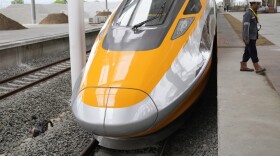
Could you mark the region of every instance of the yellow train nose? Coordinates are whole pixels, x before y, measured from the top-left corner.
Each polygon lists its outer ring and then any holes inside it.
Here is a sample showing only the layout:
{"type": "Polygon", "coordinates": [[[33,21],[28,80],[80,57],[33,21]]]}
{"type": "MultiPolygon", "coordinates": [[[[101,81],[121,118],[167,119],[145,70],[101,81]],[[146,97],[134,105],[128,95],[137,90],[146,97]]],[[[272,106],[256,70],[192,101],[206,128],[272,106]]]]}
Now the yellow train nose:
{"type": "Polygon", "coordinates": [[[114,88],[110,87],[106,88],[97,87],[99,88],[91,87],[87,87],[86,89],[82,90],[80,94],[83,102],[88,105],[90,106],[104,108],[121,108],[130,107],[140,102],[149,96],[148,94],[142,91],[137,89],[119,88],[114,88]]]}
{"type": "Polygon", "coordinates": [[[96,134],[104,136],[124,136],[135,135],[142,132],[147,130],[152,127],[156,120],[158,115],[157,108],[155,104],[148,94],[140,90],[135,89],[121,88],[99,88],[89,87],[82,90],[72,106],[75,111],[73,111],[75,116],[80,122],[82,127],[91,130],[96,134]]]}

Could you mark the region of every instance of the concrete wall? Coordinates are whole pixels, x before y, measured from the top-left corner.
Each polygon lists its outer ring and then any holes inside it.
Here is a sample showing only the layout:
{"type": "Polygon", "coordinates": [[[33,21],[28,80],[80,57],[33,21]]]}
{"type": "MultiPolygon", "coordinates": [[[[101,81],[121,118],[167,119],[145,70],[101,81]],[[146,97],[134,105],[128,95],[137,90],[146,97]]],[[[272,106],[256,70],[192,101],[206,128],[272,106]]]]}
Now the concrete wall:
{"type": "MultiPolygon", "coordinates": [[[[64,36],[64,37],[52,39],[46,40],[41,42],[28,44],[10,48],[0,50],[0,56],[1,60],[0,65],[0,70],[14,66],[16,66],[29,61],[33,59],[37,59],[40,58],[54,54],[61,53],[67,51],[69,51],[69,37],[64,36]]],[[[87,51],[90,50],[94,42],[97,35],[98,35],[99,31],[94,31],[90,32],[86,32],[86,47],[87,51]]]]}

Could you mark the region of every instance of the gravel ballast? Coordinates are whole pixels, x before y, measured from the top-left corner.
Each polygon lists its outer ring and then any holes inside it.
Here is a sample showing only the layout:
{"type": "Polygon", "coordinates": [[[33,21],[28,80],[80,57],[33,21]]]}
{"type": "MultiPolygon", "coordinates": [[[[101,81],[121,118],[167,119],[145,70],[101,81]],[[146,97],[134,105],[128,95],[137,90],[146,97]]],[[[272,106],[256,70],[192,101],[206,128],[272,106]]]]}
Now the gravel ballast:
{"type": "Polygon", "coordinates": [[[91,139],[90,138],[92,135],[84,130],[78,127],[74,120],[73,116],[72,115],[68,110],[61,118],[60,116],[60,121],[53,124],[57,125],[53,128],[50,128],[45,134],[37,137],[28,142],[28,143],[16,148],[15,151],[8,155],[15,155],[13,156],[22,155],[26,155],[26,156],[31,154],[34,155],[79,155],[86,146],[90,143],[91,139]]]}
{"type": "Polygon", "coordinates": [[[196,103],[192,113],[190,117],[186,119],[185,124],[176,132],[169,138],[164,155],[167,156],[218,156],[218,135],[217,112],[217,86],[215,72],[210,75],[210,78],[207,86],[203,93],[199,99],[196,103]]]}
{"type": "Polygon", "coordinates": [[[91,135],[78,127],[75,123],[70,112],[69,100],[71,95],[70,76],[70,72],[67,73],[31,88],[15,95],[0,101],[0,114],[1,118],[0,127],[0,154],[15,155],[48,155],[48,153],[54,153],[57,149],[59,154],[67,154],[71,153],[76,156],[87,144],[90,141],[91,135]],[[45,119],[54,121],[54,126],[40,136],[33,138],[31,134],[27,131],[33,127],[36,121],[30,118],[35,115],[38,121],[45,119]]]}

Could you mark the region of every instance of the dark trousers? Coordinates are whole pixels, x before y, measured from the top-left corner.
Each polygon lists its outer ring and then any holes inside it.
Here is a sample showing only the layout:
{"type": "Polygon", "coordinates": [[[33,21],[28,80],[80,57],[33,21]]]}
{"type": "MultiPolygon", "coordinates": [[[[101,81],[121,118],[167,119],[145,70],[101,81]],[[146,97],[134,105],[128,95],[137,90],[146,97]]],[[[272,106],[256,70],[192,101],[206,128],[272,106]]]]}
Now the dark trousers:
{"type": "Polygon", "coordinates": [[[258,63],[259,61],[257,51],[256,44],[256,40],[250,40],[249,44],[246,45],[245,48],[243,56],[243,61],[241,62],[246,62],[251,58],[253,63],[258,63]]]}

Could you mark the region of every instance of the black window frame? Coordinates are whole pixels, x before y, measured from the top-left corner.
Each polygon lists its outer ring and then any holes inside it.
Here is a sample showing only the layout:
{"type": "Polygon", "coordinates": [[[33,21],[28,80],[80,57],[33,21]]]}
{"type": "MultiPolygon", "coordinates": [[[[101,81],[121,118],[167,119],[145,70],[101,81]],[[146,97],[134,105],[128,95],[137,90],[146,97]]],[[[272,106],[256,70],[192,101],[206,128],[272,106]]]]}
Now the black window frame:
{"type": "MultiPolygon", "coordinates": [[[[170,14],[171,9],[175,3],[176,0],[172,0],[171,4],[168,9],[166,13],[163,18],[162,22],[157,24],[148,24],[148,23],[143,26],[144,27],[149,27],[158,26],[165,25],[165,22],[167,18],[170,14]]],[[[123,26],[117,25],[117,21],[121,16],[123,12],[125,7],[126,7],[127,3],[128,3],[132,0],[129,0],[124,3],[123,4],[120,8],[121,9],[117,11],[117,15],[114,19],[112,24],[113,26],[124,27],[133,27],[131,26],[123,26]]],[[[141,1],[139,0],[137,3],[138,3],[141,1]]],[[[166,0],[168,1],[170,0],[166,0]]],[[[161,16],[160,18],[162,18],[161,16]]]]}
{"type": "Polygon", "coordinates": [[[199,13],[201,11],[202,5],[200,0],[189,0],[188,4],[185,10],[184,11],[183,15],[184,13],[184,15],[195,14],[199,13]]]}

